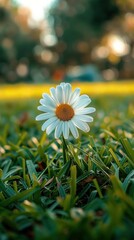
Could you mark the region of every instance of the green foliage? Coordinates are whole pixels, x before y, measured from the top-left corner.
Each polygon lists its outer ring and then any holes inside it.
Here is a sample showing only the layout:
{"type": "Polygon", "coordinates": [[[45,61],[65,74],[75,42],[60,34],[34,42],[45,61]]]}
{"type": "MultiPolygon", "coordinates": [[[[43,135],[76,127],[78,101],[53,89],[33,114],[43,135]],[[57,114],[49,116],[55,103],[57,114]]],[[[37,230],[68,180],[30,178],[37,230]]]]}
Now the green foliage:
{"type": "Polygon", "coordinates": [[[133,139],[134,127],[132,116],[132,97],[99,97],[93,100],[93,104],[97,109],[94,121],[91,126],[91,132],[87,134],[80,133],[80,137],[77,141],[70,137],[70,142],[63,139],[57,140],[53,139],[53,136],[47,137],[46,134],[41,132],[39,123],[35,121],[37,101],[36,100],[13,103],[15,102],[0,103],[1,114],[0,125],[0,228],[0,239],[23,239],[27,240],[31,238],[36,240],[51,239],[57,240],[62,236],[62,240],[77,239],[108,239],[129,240],[133,239],[134,233],[134,169],[134,141],[133,139]]]}

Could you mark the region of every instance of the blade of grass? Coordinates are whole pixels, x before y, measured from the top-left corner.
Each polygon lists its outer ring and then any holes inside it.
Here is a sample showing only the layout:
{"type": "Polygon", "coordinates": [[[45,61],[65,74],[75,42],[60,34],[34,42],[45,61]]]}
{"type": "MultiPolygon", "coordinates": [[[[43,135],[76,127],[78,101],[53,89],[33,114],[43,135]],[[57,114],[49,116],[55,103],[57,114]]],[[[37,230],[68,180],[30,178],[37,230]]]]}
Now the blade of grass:
{"type": "Polygon", "coordinates": [[[72,165],[70,169],[71,173],[70,188],[70,192],[72,199],[74,199],[76,194],[76,189],[77,183],[76,185],[77,172],[76,165],[73,165],[73,167],[72,165]]]}
{"type": "Polygon", "coordinates": [[[101,190],[97,181],[97,179],[93,179],[93,182],[96,188],[100,198],[104,198],[103,197],[101,190]]]}
{"type": "Polygon", "coordinates": [[[120,141],[122,145],[125,150],[127,155],[128,155],[130,164],[131,164],[133,168],[134,166],[134,151],[131,146],[129,142],[125,137],[125,139],[121,138],[120,141]]]}
{"type": "Polygon", "coordinates": [[[109,151],[111,154],[113,158],[119,167],[124,173],[125,171],[119,160],[113,150],[113,149],[110,148],[109,151]]]}
{"type": "Polygon", "coordinates": [[[37,173],[35,167],[35,166],[32,161],[33,160],[27,160],[26,163],[29,175],[32,182],[34,181],[34,177],[32,176],[36,176],[37,178],[37,173]]]}
{"type": "Polygon", "coordinates": [[[16,201],[20,201],[20,200],[22,201],[26,199],[30,196],[34,194],[34,193],[40,189],[40,188],[36,186],[37,187],[34,187],[30,189],[25,190],[22,192],[15,194],[17,195],[12,196],[9,198],[1,202],[1,206],[4,207],[6,207],[10,205],[10,204],[15,202],[16,201]]]}

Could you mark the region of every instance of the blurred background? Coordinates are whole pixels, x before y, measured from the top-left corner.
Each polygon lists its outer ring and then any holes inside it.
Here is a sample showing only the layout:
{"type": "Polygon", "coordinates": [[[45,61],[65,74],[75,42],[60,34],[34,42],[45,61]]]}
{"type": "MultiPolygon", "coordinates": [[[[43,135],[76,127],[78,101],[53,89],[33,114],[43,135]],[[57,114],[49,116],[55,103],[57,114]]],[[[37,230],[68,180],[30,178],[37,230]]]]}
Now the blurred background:
{"type": "Polygon", "coordinates": [[[57,83],[63,80],[68,82],[79,81],[83,82],[106,81],[118,80],[118,81],[134,79],[134,0],[0,0],[0,83],[18,83],[22,82],[31,83],[47,83],[52,82],[57,83]]]}

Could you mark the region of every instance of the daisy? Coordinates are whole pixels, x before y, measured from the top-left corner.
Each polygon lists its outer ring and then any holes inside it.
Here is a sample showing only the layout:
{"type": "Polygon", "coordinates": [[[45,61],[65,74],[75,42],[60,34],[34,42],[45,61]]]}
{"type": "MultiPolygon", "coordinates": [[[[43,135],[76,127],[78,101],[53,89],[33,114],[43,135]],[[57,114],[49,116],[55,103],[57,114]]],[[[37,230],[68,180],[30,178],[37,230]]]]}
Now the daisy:
{"type": "Polygon", "coordinates": [[[52,132],[54,131],[54,134],[55,138],[59,138],[62,134],[66,140],[67,139],[69,138],[69,133],[70,133],[75,137],[73,138],[78,138],[79,136],[78,129],[83,130],[81,131],[88,132],[90,129],[88,123],[93,121],[93,117],[89,116],[89,114],[95,112],[95,108],[91,107],[87,107],[91,101],[91,100],[88,95],[84,94],[80,96],[80,90],[81,89],[77,88],[73,91],[71,85],[68,83],[62,83],[55,88],[51,88],[50,91],[50,95],[45,93],[43,93],[43,97],[40,101],[41,106],[38,107],[38,110],[42,111],[43,113],[37,116],[36,119],[38,121],[42,120],[44,122],[42,126],[42,131],[46,131],[48,135],[52,132]]]}

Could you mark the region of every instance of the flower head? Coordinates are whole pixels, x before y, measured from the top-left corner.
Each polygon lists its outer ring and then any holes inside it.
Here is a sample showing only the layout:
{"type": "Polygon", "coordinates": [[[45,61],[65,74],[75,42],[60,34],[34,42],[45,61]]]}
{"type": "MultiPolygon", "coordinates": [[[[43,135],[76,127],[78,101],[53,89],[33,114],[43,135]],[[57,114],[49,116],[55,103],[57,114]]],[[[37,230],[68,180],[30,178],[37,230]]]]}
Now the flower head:
{"type": "Polygon", "coordinates": [[[80,90],[81,89],[77,88],[73,91],[71,85],[68,83],[62,83],[55,88],[51,88],[50,91],[50,95],[45,93],[42,95],[43,97],[40,101],[41,106],[38,107],[38,110],[42,111],[43,113],[37,116],[36,119],[38,121],[43,120],[44,122],[42,126],[42,131],[46,131],[48,135],[52,132],[54,131],[54,134],[55,138],[59,138],[63,133],[64,139],[68,139],[70,131],[74,137],[74,138],[78,138],[79,136],[78,129],[83,130],[81,131],[88,132],[90,129],[88,123],[93,121],[93,118],[88,114],[95,112],[95,108],[91,107],[87,107],[91,101],[91,100],[88,95],[84,94],[80,96],[80,90]]]}

